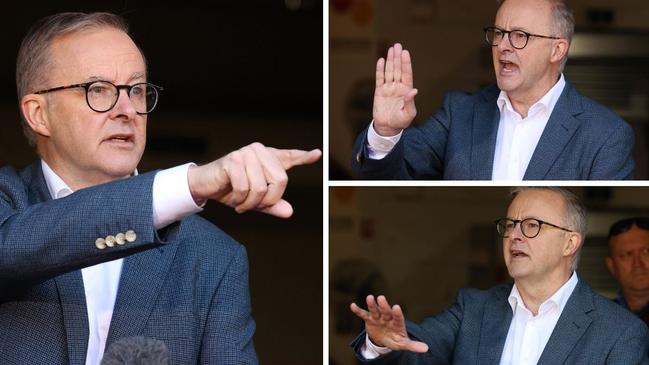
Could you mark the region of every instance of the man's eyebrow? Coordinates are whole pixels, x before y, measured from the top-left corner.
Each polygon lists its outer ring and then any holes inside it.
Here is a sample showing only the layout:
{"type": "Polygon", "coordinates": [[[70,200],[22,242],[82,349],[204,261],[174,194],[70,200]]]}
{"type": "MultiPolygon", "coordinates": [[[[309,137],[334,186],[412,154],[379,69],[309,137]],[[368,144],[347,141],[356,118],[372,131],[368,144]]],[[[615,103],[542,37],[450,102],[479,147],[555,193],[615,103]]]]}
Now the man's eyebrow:
{"type": "Polygon", "coordinates": [[[146,74],[145,72],[134,72],[128,80],[128,82],[138,79],[140,79],[145,78],[146,74]]]}
{"type": "MultiPolygon", "coordinates": [[[[139,79],[145,78],[146,74],[146,72],[134,72],[129,78],[126,83],[129,83],[134,80],[139,79]]],[[[86,77],[85,82],[100,81],[110,81],[110,79],[108,78],[97,76],[91,76],[87,78],[86,77]]]]}

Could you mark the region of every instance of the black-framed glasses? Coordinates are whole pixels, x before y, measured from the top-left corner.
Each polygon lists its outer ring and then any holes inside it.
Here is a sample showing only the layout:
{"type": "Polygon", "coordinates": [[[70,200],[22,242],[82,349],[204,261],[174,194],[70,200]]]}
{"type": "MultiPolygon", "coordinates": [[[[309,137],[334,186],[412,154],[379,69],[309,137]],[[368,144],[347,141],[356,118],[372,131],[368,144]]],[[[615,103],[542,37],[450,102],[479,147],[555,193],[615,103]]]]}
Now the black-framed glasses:
{"type": "Polygon", "coordinates": [[[164,88],[150,83],[138,83],[131,85],[116,85],[111,82],[102,80],[97,80],[84,83],[57,87],[39,91],[34,94],[42,94],[62,90],[76,88],[84,88],[87,104],[93,111],[101,113],[111,110],[116,104],[120,94],[120,90],[125,90],[135,109],[138,114],[149,114],[157,105],[159,93],[164,88]]]}
{"type": "Polygon", "coordinates": [[[506,34],[508,34],[509,42],[515,49],[524,49],[528,43],[530,37],[535,37],[549,39],[560,39],[560,37],[549,36],[530,33],[520,30],[514,30],[508,31],[495,27],[485,27],[483,29],[485,33],[485,41],[491,46],[498,46],[506,34]]]}
{"type": "Polygon", "coordinates": [[[634,225],[635,225],[639,228],[646,230],[649,230],[649,217],[631,217],[633,218],[628,218],[620,220],[616,222],[610,227],[609,231],[608,238],[618,235],[627,231],[634,225]]]}
{"type": "Polygon", "coordinates": [[[507,218],[502,218],[495,221],[497,231],[501,237],[508,238],[515,229],[516,225],[520,223],[521,231],[524,236],[528,238],[535,238],[539,233],[542,225],[546,225],[569,232],[573,232],[572,230],[550,223],[534,218],[528,218],[521,220],[514,220],[507,218]]]}

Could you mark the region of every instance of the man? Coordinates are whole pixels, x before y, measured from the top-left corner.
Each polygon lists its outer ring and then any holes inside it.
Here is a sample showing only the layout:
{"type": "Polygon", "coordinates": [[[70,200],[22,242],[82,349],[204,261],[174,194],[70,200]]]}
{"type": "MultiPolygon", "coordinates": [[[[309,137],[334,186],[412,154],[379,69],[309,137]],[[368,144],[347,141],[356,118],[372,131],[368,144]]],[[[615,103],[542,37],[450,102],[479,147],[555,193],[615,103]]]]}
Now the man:
{"type": "Polygon", "coordinates": [[[44,18],[32,28],[21,44],[17,64],[17,85],[25,131],[42,159],[20,172],[8,167],[0,169],[0,352],[1,364],[98,364],[105,349],[118,339],[139,336],[164,341],[172,363],[235,364],[257,364],[252,338],[255,326],[251,314],[246,249],[213,225],[195,215],[208,200],[217,200],[241,212],[257,210],[281,217],[290,217],[293,208],[282,197],[287,181],[286,169],[318,160],[321,151],[278,150],[254,143],[203,166],[188,164],[163,171],[138,174],[136,168],[145,147],[147,115],[156,106],[159,87],[148,83],[144,57],[127,33],[127,26],[121,17],[106,13],[63,13],[44,18]]]}
{"type": "Polygon", "coordinates": [[[627,311],[595,293],[575,273],[585,232],[585,211],[574,194],[558,188],[546,187],[542,188],[520,188],[513,191],[513,198],[505,217],[496,222],[498,232],[503,238],[504,261],[515,284],[501,285],[485,291],[473,289],[460,290],[455,304],[440,314],[426,319],[420,324],[406,323],[401,309],[397,304],[391,307],[385,297],[367,296],[368,312],[352,303],[351,310],[365,321],[366,331],[354,341],[353,346],[360,360],[381,364],[546,364],[550,365],[565,364],[630,364],[649,363],[646,355],[648,335],[646,326],[627,311]]]}
{"type": "Polygon", "coordinates": [[[574,29],[574,17],[564,0],[518,0],[501,2],[493,26],[485,29],[486,40],[491,47],[497,86],[488,87],[474,94],[452,92],[447,95],[441,108],[419,127],[410,127],[416,114],[411,57],[398,43],[388,50],[387,59],[379,58],[376,68],[376,83],[372,122],[355,143],[352,163],[355,174],[364,179],[540,180],[632,179],[634,164],[631,155],[634,141],[631,127],[606,108],[579,94],[562,74],[574,29]]]}
{"type": "Polygon", "coordinates": [[[634,313],[647,324],[649,324],[649,218],[643,217],[635,217],[621,220],[614,223],[609,230],[608,241],[609,250],[608,255],[605,259],[608,270],[618,282],[622,289],[615,300],[616,302],[634,313]]]}

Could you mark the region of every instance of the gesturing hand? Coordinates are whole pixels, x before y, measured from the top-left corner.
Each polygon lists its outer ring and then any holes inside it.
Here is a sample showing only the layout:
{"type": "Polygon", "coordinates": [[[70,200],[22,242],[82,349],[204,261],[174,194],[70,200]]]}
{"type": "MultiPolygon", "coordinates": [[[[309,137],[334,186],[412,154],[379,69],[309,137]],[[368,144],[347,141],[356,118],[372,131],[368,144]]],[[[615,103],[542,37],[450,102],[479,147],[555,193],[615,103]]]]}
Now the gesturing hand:
{"type": "Polygon", "coordinates": [[[428,352],[428,347],[425,343],[411,340],[408,336],[406,329],[403,313],[399,305],[390,306],[384,296],[379,296],[376,301],[372,295],[368,295],[366,299],[367,306],[369,311],[363,310],[354,303],[350,304],[350,309],[359,317],[364,320],[367,334],[372,342],[377,345],[382,347],[386,347],[392,350],[404,350],[414,352],[428,352]]]}
{"type": "Polygon", "coordinates": [[[188,180],[192,197],[199,203],[209,199],[213,199],[232,207],[240,213],[250,210],[257,210],[265,213],[284,218],[290,217],[293,212],[292,206],[282,198],[288,179],[286,171],[294,166],[314,163],[321,157],[321,151],[317,149],[311,151],[278,149],[266,147],[260,143],[253,143],[227,155],[206,165],[189,167],[188,180]]]}
{"type": "Polygon", "coordinates": [[[401,44],[397,43],[388,50],[387,59],[380,58],[376,65],[376,84],[373,107],[373,113],[374,127],[378,134],[385,136],[396,135],[411,124],[416,115],[416,110],[414,98],[418,90],[413,88],[413,75],[411,59],[408,51],[402,49],[401,44]]]}

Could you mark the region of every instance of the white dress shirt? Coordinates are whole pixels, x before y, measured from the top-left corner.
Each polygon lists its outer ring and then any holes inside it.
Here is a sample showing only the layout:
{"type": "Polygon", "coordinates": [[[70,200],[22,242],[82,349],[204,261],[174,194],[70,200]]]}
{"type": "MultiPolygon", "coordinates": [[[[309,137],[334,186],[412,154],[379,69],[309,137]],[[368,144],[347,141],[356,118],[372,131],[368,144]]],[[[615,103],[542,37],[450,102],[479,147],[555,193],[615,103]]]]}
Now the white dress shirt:
{"type": "MultiPolygon", "coordinates": [[[[526,307],[515,284],[512,288],[508,301],[512,308],[513,314],[500,361],[500,365],[531,365],[537,363],[564,308],[578,281],[577,274],[573,273],[570,279],[548,299],[539,306],[538,314],[534,316],[526,307]]],[[[379,347],[371,342],[367,334],[365,344],[361,346],[360,353],[365,359],[373,359],[393,351],[386,347],[379,347]]]]}
{"type": "MultiPolygon", "coordinates": [[[[560,79],[544,96],[529,109],[527,117],[523,118],[514,110],[506,92],[501,91],[497,101],[497,105],[500,111],[500,117],[492,170],[492,180],[522,180],[533,153],[552,112],[565,86],[565,80],[562,73],[560,79]]],[[[391,151],[401,138],[402,132],[394,136],[386,137],[379,135],[374,129],[372,121],[367,134],[367,142],[368,158],[373,159],[382,159],[391,151]]]]}
{"type": "Polygon", "coordinates": [[[559,81],[538,101],[530,107],[526,118],[522,118],[520,114],[514,110],[510,100],[505,92],[501,91],[496,103],[500,111],[500,118],[495,149],[492,176],[492,180],[522,180],[524,176],[534,151],[553,110],[565,86],[565,80],[562,73],[559,81]]]}
{"type": "MultiPolygon", "coordinates": [[[[99,365],[104,352],[120,280],[123,259],[118,259],[81,269],[87,306],[89,329],[89,335],[86,359],[86,365],[99,365]]],[[[155,177],[152,190],[153,220],[156,229],[160,229],[171,223],[202,210],[195,203],[190,193],[187,178],[187,172],[191,163],[158,172],[155,177]]],[[[42,169],[49,192],[53,199],[63,198],[73,193],[66,183],[42,159],[42,169]]],[[[136,170],[133,175],[138,175],[136,170]]]]}
{"type": "Polygon", "coordinates": [[[540,305],[536,317],[526,306],[514,284],[508,300],[513,312],[513,317],[510,325],[499,365],[529,365],[537,363],[570,296],[578,283],[577,273],[573,273],[569,280],[549,298],[540,305]]]}

